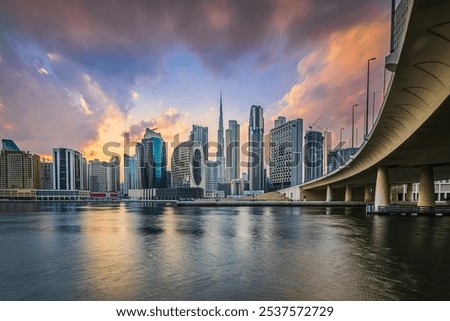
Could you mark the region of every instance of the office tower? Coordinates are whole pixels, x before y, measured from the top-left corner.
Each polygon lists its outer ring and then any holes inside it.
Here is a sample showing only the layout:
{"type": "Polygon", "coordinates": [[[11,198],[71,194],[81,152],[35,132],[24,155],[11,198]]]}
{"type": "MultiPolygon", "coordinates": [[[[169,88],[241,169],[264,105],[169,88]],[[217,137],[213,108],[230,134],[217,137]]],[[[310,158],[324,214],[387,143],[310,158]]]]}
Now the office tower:
{"type": "Polygon", "coordinates": [[[205,197],[215,197],[217,196],[218,188],[218,178],[219,174],[220,162],[216,161],[206,161],[205,164],[205,189],[204,191],[205,197]]]}
{"type": "Polygon", "coordinates": [[[217,161],[220,162],[218,170],[218,182],[220,183],[224,183],[226,178],[225,176],[225,172],[224,143],[224,138],[223,117],[222,92],[221,91],[220,96],[220,108],[219,117],[218,138],[218,144],[216,158],[217,161]]]}
{"type": "Polygon", "coordinates": [[[131,180],[130,182],[131,177],[129,160],[130,158],[130,150],[129,152],[130,144],[130,134],[128,133],[124,133],[124,151],[123,160],[124,166],[124,173],[123,188],[122,192],[124,195],[128,195],[128,191],[131,187],[131,180]]]}
{"type": "Polygon", "coordinates": [[[60,190],[82,190],[84,185],[83,178],[83,165],[82,154],[75,150],[67,148],[53,148],[52,155],[53,153],[53,189],[60,190]]]}
{"type": "Polygon", "coordinates": [[[274,128],[284,125],[286,122],[286,117],[282,116],[279,116],[274,122],[274,128]]]}
{"type": "Polygon", "coordinates": [[[325,174],[329,173],[329,170],[328,165],[329,161],[328,156],[329,158],[330,153],[333,149],[332,142],[332,132],[328,131],[324,131],[323,153],[323,174],[325,174]]]}
{"type": "Polygon", "coordinates": [[[110,161],[107,165],[107,191],[110,192],[116,192],[120,191],[120,162],[118,157],[114,156],[113,156],[110,161]]]}
{"type": "Polygon", "coordinates": [[[275,126],[270,132],[270,180],[276,190],[302,184],[302,159],[303,137],[303,119],[297,119],[286,122],[285,117],[279,117],[275,122],[275,126]]]}
{"type": "Polygon", "coordinates": [[[43,162],[40,163],[40,189],[52,189],[52,169],[53,163],[43,159],[43,162]]]}
{"type": "Polygon", "coordinates": [[[240,125],[234,120],[229,120],[229,127],[226,131],[226,174],[227,182],[230,183],[234,179],[240,178],[240,125]]]}
{"type": "Polygon", "coordinates": [[[89,189],[89,175],[88,164],[87,159],[83,157],[82,160],[82,167],[83,183],[82,190],[84,190],[88,191],[89,189]]]}
{"type": "Polygon", "coordinates": [[[324,138],[322,132],[310,130],[307,130],[305,136],[304,164],[305,168],[305,182],[307,182],[318,178],[323,175],[323,161],[324,163],[323,154],[324,149],[323,144],[324,138]]]}
{"type": "Polygon", "coordinates": [[[2,139],[1,143],[0,158],[0,189],[35,189],[39,188],[40,182],[40,157],[20,150],[12,140],[2,139]]]}
{"type": "Polygon", "coordinates": [[[147,128],[139,147],[139,165],[141,168],[141,173],[142,189],[160,188],[164,188],[168,185],[166,183],[167,173],[166,175],[167,167],[167,161],[166,144],[161,135],[154,130],[147,128]]]}
{"type": "Polygon", "coordinates": [[[89,186],[91,192],[106,192],[108,187],[107,178],[107,164],[105,161],[101,161],[96,159],[89,161],[89,186]]]}
{"type": "Polygon", "coordinates": [[[171,164],[172,186],[173,188],[194,187],[198,187],[205,188],[205,169],[203,157],[203,150],[198,143],[188,141],[182,143],[175,148],[172,155],[171,164]]]}
{"type": "Polygon", "coordinates": [[[205,160],[208,160],[208,127],[204,126],[194,125],[192,126],[192,130],[190,133],[189,140],[194,142],[198,142],[203,149],[203,154],[205,158],[205,160]]]}
{"type": "Polygon", "coordinates": [[[140,189],[141,187],[140,181],[138,155],[133,155],[135,156],[129,156],[128,160],[129,170],[129,182],[128,189],[140,189]]]}
{"type": "Polygon", "coordinates": [[[248,135],[249,142],[248,173],[250,190],[264,190],[265,181],[264,172],[264,146],[263,142],[264,136],[264,128],[263,107],[252,105],[250,113],[248,135]]]}

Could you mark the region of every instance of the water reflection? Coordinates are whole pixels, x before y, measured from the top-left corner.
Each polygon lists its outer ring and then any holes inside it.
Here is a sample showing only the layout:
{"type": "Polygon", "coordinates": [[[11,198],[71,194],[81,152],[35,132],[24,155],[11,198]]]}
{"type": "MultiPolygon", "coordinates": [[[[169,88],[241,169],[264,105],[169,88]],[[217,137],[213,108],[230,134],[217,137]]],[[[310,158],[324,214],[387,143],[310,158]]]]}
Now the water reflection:
{"type": "Polygon", "coordinates": [[[276,300],[428,300],[449,300],[450,295],[448,270],[450,266],[450,218],[365,216],[363,208],[323,208],[267,207],[207,208],[181,207],[145,202],[125,204],[48,203],[0,204],[0,299],[17,300],[276,300]]]}

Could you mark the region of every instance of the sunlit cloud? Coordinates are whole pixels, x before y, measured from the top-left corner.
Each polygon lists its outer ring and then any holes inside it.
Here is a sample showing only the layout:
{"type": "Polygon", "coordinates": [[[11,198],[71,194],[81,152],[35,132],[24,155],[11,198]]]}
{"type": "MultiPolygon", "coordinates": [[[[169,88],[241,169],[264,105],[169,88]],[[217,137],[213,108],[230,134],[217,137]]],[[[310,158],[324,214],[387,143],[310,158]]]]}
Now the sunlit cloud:
{"type": "Polygon", "coordinates": [[[131,94],[131,98],[135,101],[139,99],[140,95],[139,94],[136,90],[132,90],[131,94]]]}
{"type": "MultiPolygon", "coordinates": [[[[389,26],[386,22],[388,16],[380,15],[367,24],[355,26],[351,28],[331,34],[327,40],[299,62],[297,68],[300,81],[292,87],[288,93],[277,103],[279,109],[276,115],[284,115],[290,118],[300,117],[304,119],[306,128],[308,123],[312,123],[321,116],[320,126],[335,131],[342,127],[351,128],[351,108],[353,104],[365,105],[366,66],[368,58],[377,57],[378,61],[372,65],[372,76],[371,87],[379,91],[382,87],[383,72],[382,67],[382,62],[387,51],[389,30],[389,26]]],[[[360,111],[357,115],[357,122],[362,123],[362,114],[360,111]]]]}
{"type": "Polygon", "coordinates": [[[92,113],[92,112],[89,107],[84,97],[82,96],[80,96],[79,100],[82,111],[87,115],[91,115],[92,113]]]}
{"type": "Polygon", "coordinates": [[[49,72],[43,67],[42,67],[38,69],[39,74],[42,74],[49,75],[49,72]]]}
{"type": "Polygon", "coordinates": [[[61,59],[61,57],[57,54],[53,52],[52,53],[48,53],[47,56],[50,61],[55,62],[59,62],[61,59]]]}

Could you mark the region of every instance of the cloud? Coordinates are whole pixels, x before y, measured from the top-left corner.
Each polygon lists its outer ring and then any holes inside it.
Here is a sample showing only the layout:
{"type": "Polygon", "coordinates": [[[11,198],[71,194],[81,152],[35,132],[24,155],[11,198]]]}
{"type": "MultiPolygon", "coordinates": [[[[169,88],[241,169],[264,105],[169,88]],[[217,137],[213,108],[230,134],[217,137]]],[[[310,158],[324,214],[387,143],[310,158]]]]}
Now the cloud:
{"type": "Polygon", "coordinates": [[[182,43],[194,53],[198,55],[204,64],[214,72],[225,73],[236,71],[237,61],[251,53],[256,56],[258,61],[278,59],[285,49],[292,51],[304,50],[306,44],[316,43],[332,32],[365,22],[372,13],[379,11],[386,5],[386,11],[390,5],[371,0],[343,0],[339,1],[317,0],[211,0],[195,1],[173,0],[138,1],[98,0],[94,2],[87,0],[71,0],[56,2],[48,0],[35,1],[18,0],[5,3],[4,9],[8,14],[8,21],[22,33],[30,35],[50,52],[58,52],[88,68],[94,75],[98,72],[133,80],[139,74],[160,74],[165,55],[176,44],[182,43]]]}
{"type": "Polygon", "coordinates": [[[344,30],[334,32],[318,47],[298,63],[297,70],[300,79],[281,100],[276,103],[278,107],[276,115],[285,115],[290,118],[299,117],[305,119],[305,127],[310,123],[321,117],[319,126],[336,132],[344,126],[348,133],[351,126],[351,106],[358,103],[360,109],[356,114],[357,125],[362,129],[363,114],[362,109],[365,105],[366,91],[367,58],[378,57],[371,64],[371,96],[373,91],[382,89],[384,56],[388,49],[388,44],[389,27],[387,14],[379,14],[368,23],[350,27],[344,30]]]}
{"type": "Polygon", "coordinates": [[[49,72],[44,68],[42,67],[38,69],[38,72],[41,74],[49,75],[49,72]]]}
{"type": "MultiPolygon", "coordinates": [[[[387,34],[389,4],[380,1],[362,0],[254,0],[144,1],[96,0],[38,1],[16,0],[3,3],[0,24],[0,98],[4,106],[0,110],[0,134],[15,138],[39,153],[48,153],[49,148],[68,144],[95,154],[94,148],[101,148],[101,139],[110,139],[127,127],[124,123],[133,107],[146,97],[138,85],[141,78],[161,79],[168,72],[166,64],[170,52],[181,45],[195,55],[209,71],[218,77],[232,77],[249,64],[259,68],[285,60],[300,61],[297,68],[299,80],[273,108],[264,108],[286,116],[314,119],[322,115],[331,128],[332,113],[337,117],[335,123],[349,124],[348,108],[364,93],[364,59],[373,55],[379,57],[373,67],[380,69],[385,38],[387,34]]],[[[134,124],[130,129],[136,137],[147,127],[158,127],[166,139],[172,139],[175,132],[186,135],[189,130],[185,114],[174,108],[169,108],[157,116],[134,124]]]]}
{"type": "Polygon", "coordinates": [[[186,120],[186,114],[180,113],[175,107],[170,107],[162,112],[156,117],[151,118],[148,120],[143,120],[137,123],[131,125],[128,130],[131,140],[136,141],[140,141],[142,138],[146,128],[154,129],[158,132],[160,132],[162,136],[167,142],[171,142],[174,140],[174,136],[178,135],[181,137],[186,137],[189,131],[189,127],[186,120]]]}
{"type": "Polygon", "coordinates": [[[131,93],[131,97],[134,101],[138,100],[140,96],[138,92],[136,90],[132,90],[131,93]]]}

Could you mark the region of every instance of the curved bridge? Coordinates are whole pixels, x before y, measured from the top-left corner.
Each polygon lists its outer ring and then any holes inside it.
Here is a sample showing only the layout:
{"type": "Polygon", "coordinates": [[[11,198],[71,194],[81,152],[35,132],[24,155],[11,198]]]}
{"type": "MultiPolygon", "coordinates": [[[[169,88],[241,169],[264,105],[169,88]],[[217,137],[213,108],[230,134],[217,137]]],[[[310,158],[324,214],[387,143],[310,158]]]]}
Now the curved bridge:
{"type": "Polygon", "coordinates": [[[311,199],[331,200],[344,197],[346,201],[358,199],[372,202],[375,197],[375,211],[380,206],[390,205],[390,184],[403,184],[421,181],[418,206],[434,206],[434,180],[446,179],[450,178],[450,2],[446,0],[409,0],[410,8],[405,22],[407,26],[400,49],[390,55],[398,58],[395,73],[391,79],[380,113],[374,127],[359,150],[342,168],[316,180],[300,185],[300,193],[311,199]],[[333,197],[333,191],[339,191],[341,197],[333,197]]]}

